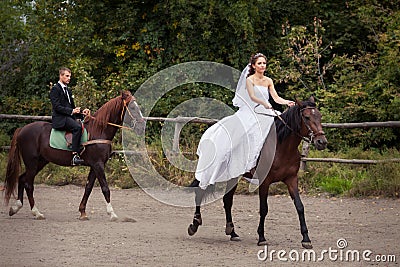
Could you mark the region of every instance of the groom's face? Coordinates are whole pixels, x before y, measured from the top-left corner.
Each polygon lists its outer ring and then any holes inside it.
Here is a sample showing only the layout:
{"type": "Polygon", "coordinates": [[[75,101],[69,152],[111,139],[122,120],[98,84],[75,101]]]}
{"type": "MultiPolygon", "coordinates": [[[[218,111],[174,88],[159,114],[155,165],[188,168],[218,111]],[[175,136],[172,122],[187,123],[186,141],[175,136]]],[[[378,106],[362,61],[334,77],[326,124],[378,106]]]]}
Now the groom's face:
{"type": "Polygon", "coordinates": [[[64,71],[64,72],[60,74],[60,80],[63,84],[68,85],[70,81],[71,77],[71,73],[67,71],[64,71]]]}

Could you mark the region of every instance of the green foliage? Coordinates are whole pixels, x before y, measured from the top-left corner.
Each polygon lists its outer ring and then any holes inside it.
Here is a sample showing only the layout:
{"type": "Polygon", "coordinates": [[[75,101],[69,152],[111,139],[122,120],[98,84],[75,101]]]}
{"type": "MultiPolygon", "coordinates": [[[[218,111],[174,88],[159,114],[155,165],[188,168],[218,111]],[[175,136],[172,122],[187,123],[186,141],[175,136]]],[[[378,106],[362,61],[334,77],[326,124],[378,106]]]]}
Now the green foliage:
{"type": "Polygon", "coordinates": [[[11,142],[9,135],[5,133],[3,129],[1,129],[0,132],[0,147],[5,146],[11,145],[10,144],[10,140],[11,142]]]}
{"type": "Polygon", "coordinates": [[[363,179],[359,179],[355,181],[349,193],[353,196],[369,196],[373,195],[378,196],[397,197],[398,199],[400,192],[400,174],[399,163],[389,163],[385,164],[379,164],[371,167],[368,171],[368,175],[363,179]]]}
{"type": "Polygon", "coordinates": [[[29,45],[27,41],[26,42],[27,33],[24,27],[22,16],[23,13],[22,8],[15,4],[16,1],[8,0],[0,1],[0,23],[1,27],[0,32],[0,112],[5,112],[2,107],[2,97],[9,95],[16,96],[18,92],[21,92],[21,81],[24,77],[24,72],[27,70],[25,61],[27,60],[29,45]]]}
{"type": "MultiPolygon", "coordinates": [[[[307,171],[300,180],[301,187],[307,192],[316,194],[325,192],[335,196],[376,196],[399,197],[400,189],[400,163],[393,163],[389,162],[372,165],[365,164],[361,165],[357,164],[327,163],[309,162],[307,165],[307,171]]],[[[309,157],[356,159],[381,160],[395,158],[400,158],[400,153],[397,149],[381,150],[363,150],[359,148],[349,148],[339,152],[334,153],[327,151],[320,152],[318,151],[311,151],[309,157]]]]}
{"type": "Polygon", "coordinates": [[[325,179],[324,178],[322,182],[321,180],[320,186],[322,190],[330,193],[334,195],[340,195],[346,192],[350,189],[352,184],[351,180],[346,179],[338,177],[329,177],[325,179]]]}

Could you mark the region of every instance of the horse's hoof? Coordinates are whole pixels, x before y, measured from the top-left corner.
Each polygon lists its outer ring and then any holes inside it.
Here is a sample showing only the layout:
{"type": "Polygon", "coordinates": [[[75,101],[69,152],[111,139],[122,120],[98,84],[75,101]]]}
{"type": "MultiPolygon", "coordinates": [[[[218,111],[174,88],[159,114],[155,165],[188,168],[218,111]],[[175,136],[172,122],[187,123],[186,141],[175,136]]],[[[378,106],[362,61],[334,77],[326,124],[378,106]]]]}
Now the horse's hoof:
{"type": "Polygon", "coordinates": [[[118,220],[118,216],[114,214],[114,215],[111,216],[110,219],[111,222],[114,222],[118,220]]]}
{"type": "Polygon", "coordinates": [[[263,246],[268,245],[268,244],[266,240],[262,240],[258,241],[257,245],[259,246],[263,246]]]}
{"type": "Polygon", "coordinates": [[[228,222],[227,224],[226,222],[225,234],[227,235],[231,235],[234,231],[234,224],[232,222],[228,222]]]}
{"type": "Polygon", "coordinates": [[[240,237],[238,236],[233,236],[229,239],[232,241],[241,241],[240,237]]]}
{"type": "MultiPolygon", "coordinates": [[[[235,232],[233,227],[232,226],[231,234],[230,232],[231,237],[230,240],[233,241],[241,241],[241,240],[238,234],[235,233],[237,232],[235,232]]],[[[232,225],[233,226],[233,223],[232,225]]]]}
{"type": "Polygon", "coordinates": [[[302,242],[302,247],[306,249],[312,249],[313,247],[311,243],[312,242],[302,242]]]}
{"type": "Polygon", "coordinates": [[[44,220],[45,218],[43,214],[39,214],[41,215],[38,215],[34,217],[36,221],[37,220],[44,220]]]}
{"type": "Polygon", "coordinates": [[[10,207],[9,212],[9,216],[12,216],[16,214],[16,213],[13,208],[10,207]]]}
{"type": "Polygon", "coordinates": [[[188,228],[188,233],[191,237],[192,236],[197,232],[198,227],[196,227],[192,224],[190,224],[188,228]]]}
{"type": "Polygon", "coordinates": [[[90,220],[88,219],[90,218],[86,215],[82,216],[81,217],[80,215],[79,220],[84,221],[90,220]]]}

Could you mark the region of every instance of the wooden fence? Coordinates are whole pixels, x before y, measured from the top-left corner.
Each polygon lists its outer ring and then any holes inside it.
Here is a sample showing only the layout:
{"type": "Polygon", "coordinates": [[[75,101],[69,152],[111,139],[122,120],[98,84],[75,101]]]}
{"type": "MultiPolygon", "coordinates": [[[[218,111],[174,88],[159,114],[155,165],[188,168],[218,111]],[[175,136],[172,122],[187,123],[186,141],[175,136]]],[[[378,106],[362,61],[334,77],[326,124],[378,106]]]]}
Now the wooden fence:
{"type": "MultiPolygon", "coordinates": [[[[145,119],[148,121],[171,122],[175,123],[175,127],[172,150],[174,152],[179,152],[179,139],[182,128],[188,123],[199,123],[211,125],[218,121],[218,120],[193,117],[178,117],[174,118],[154,117],[146,117],[145,119]]],[[[384,160],[373,160],[351,159],[327,158],[308,158],[309,148],[309,143],[303,141],[301,154],[302,156],[302,160],[300,168],[301,170],[305,170],[306,166],[306,162],[328,162],[354,164],[377,164],[389,162],[400,162],[400,158],[396,158],[384,160]]],[[[339,128],[343,129],[358,128],[385,127],[396,128],[400,128],[400,121],[389,121],[385,122],[372,122],[350,123],[322,123],[323,128],[339,128]]],[[[0,120],[8,119],[17,120],[35,121],[36,120],[51,121],[51,116],[30,116],[22,115],[0,114],[0,120]]],[[[114,151],[114,153],[122,153],[125,151],[114,151]]]]}

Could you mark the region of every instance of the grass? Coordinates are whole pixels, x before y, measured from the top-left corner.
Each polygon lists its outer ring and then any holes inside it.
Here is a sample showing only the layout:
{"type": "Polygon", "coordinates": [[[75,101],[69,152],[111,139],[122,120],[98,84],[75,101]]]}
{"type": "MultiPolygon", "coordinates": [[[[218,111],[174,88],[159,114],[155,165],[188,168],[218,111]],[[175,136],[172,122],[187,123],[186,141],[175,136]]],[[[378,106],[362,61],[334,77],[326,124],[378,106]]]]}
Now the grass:
{"type": "MultiPolygon", "coordinates": [[[[303,189],[310,193],[326,193],[336,196],[363,197],[372,196],[399,197],[400,189],[400,162],[396,163],[364,164],[350,164],[328,163],[309,162],[307,165],[307,172],[303,174],[300,181],[303,189]]],[[[400,158],[399,150],[391,149],[383,151],[373,150],[363,151],[357,148],[352,148],[343,152],[333,153],[326,151],[321,152],[311,151],[310,157],[328,157],[350,159],[367,159],[380,160],[394,158],[400,158]]]]}

